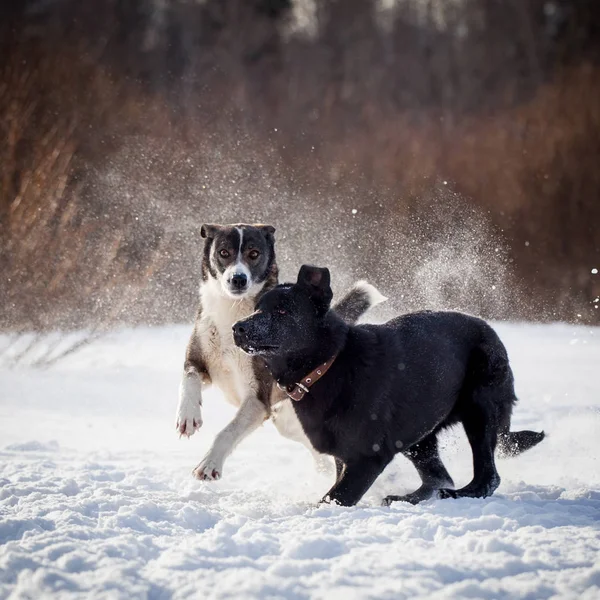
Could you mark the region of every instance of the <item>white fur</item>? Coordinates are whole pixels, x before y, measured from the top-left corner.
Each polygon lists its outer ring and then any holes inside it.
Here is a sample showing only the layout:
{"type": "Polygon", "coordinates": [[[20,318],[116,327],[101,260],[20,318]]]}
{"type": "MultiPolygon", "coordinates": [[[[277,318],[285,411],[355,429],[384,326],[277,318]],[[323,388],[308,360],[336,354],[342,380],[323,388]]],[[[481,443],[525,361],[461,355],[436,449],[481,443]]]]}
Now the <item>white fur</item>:
{"type": "Polygon", "coordinates": [[[372,307],[384,302],[389,298],[382,295],[376,287],[364,280],[360,280],[354,284],[353,288],[354,288],[366,294],[369,300],[372,307]]]}
{"type": "Polygon", "coordinates": [[[193,371],[183,375],[180,385],[179,392],[179,399],[176,416],[176,428],[189,438],[203,423],[201,410],[202,402],[202,384],[200,376],[197,372],[193,371]]]}
{"type": "Polygon", "coordinates": [[[196,330],[199,336],[204,358],[211,376],[212,382],[223,391],[227,400],[237,408],[251,393],[256,393],[256,385],[251,357],[240,351],[234,343],[232,331],[233,324],[246,317],[254,311],[254,298],[247,295],[236,300],[223,294],[222,288],[216,280],[210,278],[201,287],[202,314],[196,330]]]}

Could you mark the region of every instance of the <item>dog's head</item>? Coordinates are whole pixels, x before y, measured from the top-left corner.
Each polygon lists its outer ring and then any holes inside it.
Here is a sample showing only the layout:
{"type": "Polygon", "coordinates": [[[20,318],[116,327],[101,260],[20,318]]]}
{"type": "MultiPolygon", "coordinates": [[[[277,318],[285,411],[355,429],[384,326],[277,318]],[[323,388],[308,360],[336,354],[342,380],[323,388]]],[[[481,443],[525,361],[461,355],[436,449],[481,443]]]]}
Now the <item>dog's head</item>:
{"type": "Polygon", "coordinates": [[[274,227],[260,224],[252,225],[229,225],[203,224],[201,228],[201,235],[205,240],[204,255],[202,265],[202,277],[204,282],[211,278],[218,281],[227,296],[238,299],[248,296],[253,297],[261,290],[268,279],[272,279],[275,284],[277,280],[277,269],[274,248],[274,227]]]}
{"type": "Polygon", "coordinates": [[[333,294],[330,285],[330,274],[328,269],[305,265],[300,268],[297,283],[280,285],[269,291],[259,300],[256,311],[246,319],[239,321],[233,327],[235,344],[249,354],[273,355],[284,356],[308,350],[318,344],[320,328],[329,309],[333,294]]]}

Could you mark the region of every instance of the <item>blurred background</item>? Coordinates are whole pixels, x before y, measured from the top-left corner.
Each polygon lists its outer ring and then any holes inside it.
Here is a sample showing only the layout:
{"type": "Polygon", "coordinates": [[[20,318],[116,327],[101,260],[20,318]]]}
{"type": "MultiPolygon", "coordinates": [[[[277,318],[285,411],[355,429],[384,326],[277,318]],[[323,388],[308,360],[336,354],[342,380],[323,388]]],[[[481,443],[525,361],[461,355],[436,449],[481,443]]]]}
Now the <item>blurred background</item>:
{"type": "Polygon", "coordinates": [[[490,318],[600,323],[600,2],[594,0],[2,0],[0,10],[0,328],[14,333],[86,327],[93,331],[117,324],[192,321],[196,303],[202,242],[199,232],[202,222],[267,222],[277,226],[277,252],[284,279],[292,278],[303,261],[331,267],[339,291],[357,278],[368,278],[390,297],[389,312],[427,307],[463,309],[490,318]]]}

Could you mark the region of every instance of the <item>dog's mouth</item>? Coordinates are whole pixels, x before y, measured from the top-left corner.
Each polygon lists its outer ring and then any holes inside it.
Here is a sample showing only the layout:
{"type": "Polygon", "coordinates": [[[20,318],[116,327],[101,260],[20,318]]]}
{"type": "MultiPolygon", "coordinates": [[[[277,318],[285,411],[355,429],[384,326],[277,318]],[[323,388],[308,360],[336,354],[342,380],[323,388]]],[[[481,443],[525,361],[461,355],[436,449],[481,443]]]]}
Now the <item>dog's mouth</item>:
{"type": "Polygon", "coordinates": [[[247,286],[243,288],[233,288],[229,286],[227,286],[226,290],[229,295],[236,298],[242,297],[247,294],[248,290],[249,292],[249,287],[247,286]]]}
{"type": "Polygon", "coordinates": [[[241,350],[250,355],[254,355],[269,354],[276,352],[280,346],[275,345],[265,344],[258,344],[247,341],[245,341],[237,344],[241,350]]]}

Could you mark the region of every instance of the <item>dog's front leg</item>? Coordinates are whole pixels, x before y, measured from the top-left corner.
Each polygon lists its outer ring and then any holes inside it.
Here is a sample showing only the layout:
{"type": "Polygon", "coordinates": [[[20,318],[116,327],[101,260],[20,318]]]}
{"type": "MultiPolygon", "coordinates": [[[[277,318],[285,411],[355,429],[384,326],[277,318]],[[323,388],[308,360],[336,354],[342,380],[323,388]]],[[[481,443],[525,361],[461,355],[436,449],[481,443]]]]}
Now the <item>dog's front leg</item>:
{"type": "Polygon", "coordinates": [[[321,501],[325,503],[336,503],[343,506],[354,506],[362,497],[389,463],[392,458],[386,459],[377,455],[376,457],[362,457],[356,460],[350,461],[345,464],[345,468],[341,468],[338,479],[334,485],[321,501]]]}
{"type": "Polygon", "coordinates": [[[201,427],[203,422],[201,409],[202,405],[202,387],[210,383],[210,377],[200,351],[196,330],[194,329],[186,350],[186,358],[184,366],[184,370],[179,389],[179,399],[176,414],[176,428],[181,436],[183,435],[189,437],[194,434],[196,430],[201,427]]]}
{"type": "Polygon", "coordinates": [[[203,422],[201,409],[202,405],[202,381],[200,375],[194,370],[184,371],[180,384],[179,393],[179,398],[176,415],[176,428],[179,432],[180,436],[185,436],[189,437],[195,433],[195,431],[201,427],[203,422]]]}
{"type": "Polygon", "coordinates": [[[199,480],[216,480],[221,478],[223,473],[223,465],[226,459],[240,442],[263,423],[267,417],[268,413],[264,403],[260,401],[256,395],[252,394],[246,398],[234,418],[217,436],[211,448],[205,457],[193,471],[193,475],[199,480]]]}

